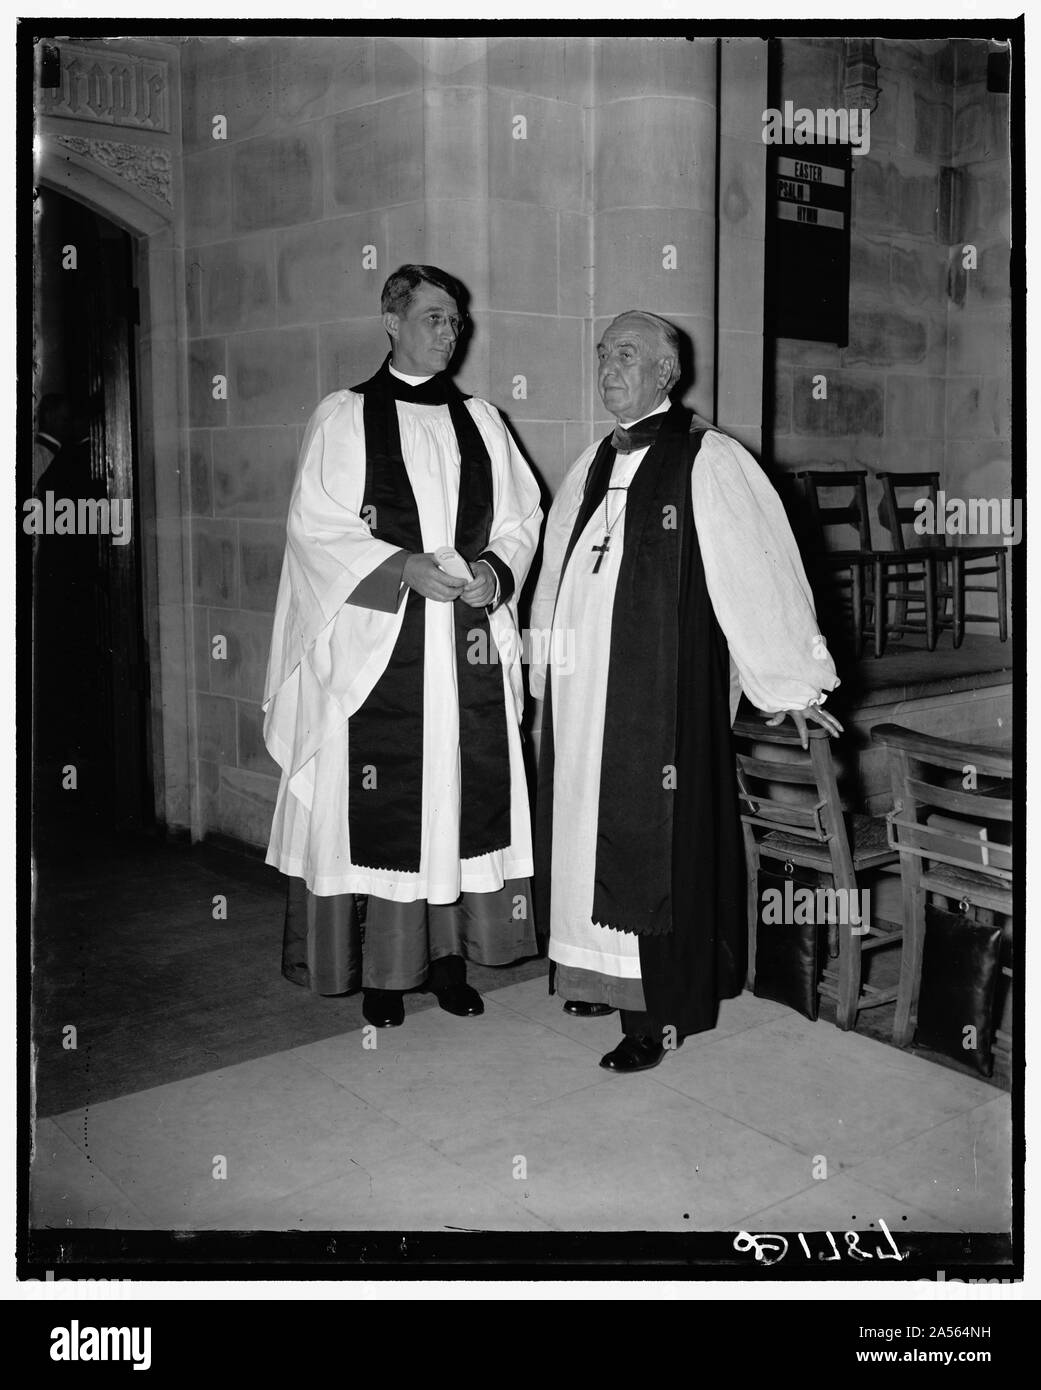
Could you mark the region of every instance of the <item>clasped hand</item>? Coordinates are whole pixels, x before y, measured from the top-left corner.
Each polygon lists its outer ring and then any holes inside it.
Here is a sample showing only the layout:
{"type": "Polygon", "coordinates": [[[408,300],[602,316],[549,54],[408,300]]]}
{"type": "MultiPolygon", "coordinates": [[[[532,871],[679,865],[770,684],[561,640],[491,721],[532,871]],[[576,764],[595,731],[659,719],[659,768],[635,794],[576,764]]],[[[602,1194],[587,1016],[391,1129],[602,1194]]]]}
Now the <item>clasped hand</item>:
{"type": "Polygon", "coordinates": [[[427,599],[443,602],[451,602],[458,598],[474,608],[486,607],[493,601],[495,593],[495,578],[491,567],[482,561],[477,561],[475,577],[469,581],[446,574],[438,565],[431,553],[416,553],[409,556],[405,563],[403,574],[404,583],[427,599]]]}

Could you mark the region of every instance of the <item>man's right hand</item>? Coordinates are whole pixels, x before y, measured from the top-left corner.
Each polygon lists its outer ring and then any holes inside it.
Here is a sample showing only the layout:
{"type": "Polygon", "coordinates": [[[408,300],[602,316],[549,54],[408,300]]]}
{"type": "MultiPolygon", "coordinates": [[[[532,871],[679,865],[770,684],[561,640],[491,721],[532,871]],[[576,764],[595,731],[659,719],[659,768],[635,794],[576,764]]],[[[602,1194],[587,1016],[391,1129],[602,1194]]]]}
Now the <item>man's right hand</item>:
{"type": "Polygon", "coordinates": [[[451,602],[457,598],[468,581],[448,575],[440,569],[433,555],[429,553],[414,553],[409,556],[405,563],[402,578],[408,586],[426,598],[443,602],[451,602]]]}

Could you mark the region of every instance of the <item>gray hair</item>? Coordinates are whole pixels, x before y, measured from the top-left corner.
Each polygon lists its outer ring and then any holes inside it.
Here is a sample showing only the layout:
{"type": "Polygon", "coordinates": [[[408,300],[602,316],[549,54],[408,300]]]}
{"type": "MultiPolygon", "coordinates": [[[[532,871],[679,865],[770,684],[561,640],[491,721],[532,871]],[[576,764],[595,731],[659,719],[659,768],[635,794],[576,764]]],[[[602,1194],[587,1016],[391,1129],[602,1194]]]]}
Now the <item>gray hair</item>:
{"type": "Polygon", "coordinates": [[[659,357],[672,357],[673,367],[665,390],[670,391],[680,377],[680,336],[678,330],[667,320],[649,311],[637,310],[628,310],[616,316],[610,326],[613,326],[623,319],[636,319],[651,328],[657,341],[659,357]]]}

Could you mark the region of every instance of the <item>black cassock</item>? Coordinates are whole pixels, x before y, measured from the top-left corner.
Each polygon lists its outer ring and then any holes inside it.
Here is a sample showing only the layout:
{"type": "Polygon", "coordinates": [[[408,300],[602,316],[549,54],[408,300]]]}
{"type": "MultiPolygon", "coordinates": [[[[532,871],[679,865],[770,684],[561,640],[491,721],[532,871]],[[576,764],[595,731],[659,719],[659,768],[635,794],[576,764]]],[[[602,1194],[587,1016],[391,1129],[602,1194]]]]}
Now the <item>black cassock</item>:
{"type": "MultiPolygon", "coordinates": [[[[680,1037],[715,1027],[720,1000],[741,993],[746,973],[746,885],[731,738],[728,647],[710,601],[693,514],[690,486],[691,467],[705,430],[693,427],[692,412],[673,405],[628,488],[625,540],[614,600],[599,800],[593,918],[599,925],[638,933],[641,977],[646,1009],[660,1027],[673,1026],[680,1037]],[[675,768],[675,778],[662,777],[667,767],[675,768]],[[675,526],[662,525],[666,515],[675,518],[675,526]]],[[[536,923],[545,932],[550,921],[554,766],[551,670],[543,719],[536,826],[536,923]]],[[[605,498],[615,454],[608,437],[594,456],[564,563],[565,570],[579,536],[605,498]]]]}

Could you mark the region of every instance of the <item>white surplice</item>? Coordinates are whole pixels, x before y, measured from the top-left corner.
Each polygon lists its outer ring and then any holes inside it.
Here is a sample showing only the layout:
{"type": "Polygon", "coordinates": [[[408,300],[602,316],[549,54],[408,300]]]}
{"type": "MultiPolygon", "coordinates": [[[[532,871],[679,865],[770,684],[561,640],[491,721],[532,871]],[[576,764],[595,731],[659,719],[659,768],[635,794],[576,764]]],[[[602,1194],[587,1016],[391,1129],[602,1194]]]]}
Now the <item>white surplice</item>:
{"type": "MultiPolygon", "coordinates": [[[[600,780],[614,595],[624,546],[625,509],[615,521],[624,494],[610,492],[579,537],[560,583],[564,554],[581,504],[586,478],[598,444],[582,453],[562,484],[548,517],[543,564],[532,607],[532,632],[552,630],[552,639],[539,644],[551,664],[554,755],[550,958],[561,964],[619,978],[640,979],[639,936],[600,926],[592,918],[600,780]],[[613,520],[609,546],[596,573],[597,550],[613,520]]],[[[711,602],[731,653],[731,719],[735,716],[742,689],[757,708],[771,713],[820,703],[839,682],[816,623],[811,591],[780,499],[751,455],[737,442],[714,430],[705,435],[691,471],[693,513],[711,602]]],[[[647,453],[647,448],[615,457],[610,486],[628,486],[647,453]]],[[[531,694],[544,697],[547,666],[532,666],[531,694]]]]}
{"type": "MultiPolygon", "coordinates": [[[[523,698],[516,602],[534,554],[542,516],[538,485],[495,408],[476,398],[465,402],[490,454],[493,484],[493,517],[488,547],[509,566],[515,581],[514,597],[489,617],[505,691],[511,786],[511,842],[508,848],[461,861],[459,854],[460,794],[459,710],[452,604],[425,600],[423,790],[420,868],[417,873],[370,868],[352,863],[348,822],[348,718],[361,707],[388,664],[403,621],[405,602],[391,614],[344,603],[356,586],[399,549],[373,537],[361,514],[366,470],[362,395],[343,389],[321,401],[307,428],[287,524],[287,544],[276,608],[265,695],[265,741],[282,774],[266,861],[287,874],[303,878],[314,894],[365,893],[396,901],[454,902],[462,892],[491,892],[532,873],[530,819],[519,729],[523,698]]],[[[396,402],[403,458],[417,504],[425,552],[454,544],[460,472],[459,450],[448,407],[396,402]]]]}

